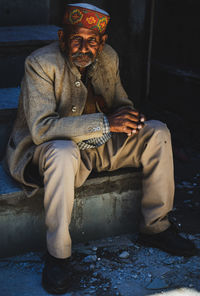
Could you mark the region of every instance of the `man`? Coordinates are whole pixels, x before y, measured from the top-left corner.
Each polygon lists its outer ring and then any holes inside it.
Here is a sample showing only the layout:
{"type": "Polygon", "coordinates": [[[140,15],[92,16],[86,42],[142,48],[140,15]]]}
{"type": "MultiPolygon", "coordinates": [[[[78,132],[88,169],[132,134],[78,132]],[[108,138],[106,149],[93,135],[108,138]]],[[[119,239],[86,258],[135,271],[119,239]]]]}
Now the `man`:
{"type": "Polygon", "coordinates": [[[82,185],[93,169],[99,172],[105,170],[111,171],[122,167],[143,166],[143,194],[141,202],[142,210],[142,220],[140,226],[140,242],[146,245],[157,247],[170,253],[189,256],[194,255],[196,250],[193,243],[183,238],[175,231],[167,217],[168,212],[172,210],[174,190],[173,167],[170,134],[165,124],[158,121],[145,121],[144,116],[134,109],[133,104],[129,99],[120,82],[118,57],[116,53],[106,42],[107,36],[105,32],[109,17],[108,13],[92,5],[79,3],[67,6],[63,27],[58,33],[59,41],[34,52],[26,59],[25,68],[25,74],[22,83],[18,113],[16,122],[8,144],[7,159],[10,172],[13,177],[24,185],[27,195],[32,196],[38,190],[41,178],[44,185],[44,202],[47,230],[47,244],[48,254],[43,272],[43,286],[51,293],[65,293],[70,286],[68,267],[68,259],[71,255],[71,240],[69,232],[69,227],[74,198],[74,188],[82,185]]]}

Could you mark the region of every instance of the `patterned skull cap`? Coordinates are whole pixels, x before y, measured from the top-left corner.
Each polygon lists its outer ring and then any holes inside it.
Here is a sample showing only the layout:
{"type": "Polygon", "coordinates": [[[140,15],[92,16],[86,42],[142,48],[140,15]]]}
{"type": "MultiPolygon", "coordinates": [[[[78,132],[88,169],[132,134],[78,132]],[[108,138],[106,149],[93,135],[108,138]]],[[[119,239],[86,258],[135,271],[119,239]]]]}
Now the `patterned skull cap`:
{"type": "Polygon", "coordinates": [[[76,3],[74,4],[68,4],[67,7],[64,17],[63,22],[63,24],[69,24],[87,28],[103,34],[105,31],[110,18],[109,14],[105,11],[93,5],[85,3],[76,3]]]}

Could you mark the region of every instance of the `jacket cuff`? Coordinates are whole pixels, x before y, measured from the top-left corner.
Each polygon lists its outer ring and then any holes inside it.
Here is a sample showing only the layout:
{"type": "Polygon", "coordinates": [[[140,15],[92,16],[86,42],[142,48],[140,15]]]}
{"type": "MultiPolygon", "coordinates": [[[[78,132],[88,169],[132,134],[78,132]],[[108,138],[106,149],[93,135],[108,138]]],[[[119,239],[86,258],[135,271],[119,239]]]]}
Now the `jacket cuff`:
{"type": "Polygon", "coordinates": [[[106,116],[104,114],[103,121],[103,130],[102,128],[103,134],[105,134],[110,133],[110,129],[109,122],[106,116]]]}

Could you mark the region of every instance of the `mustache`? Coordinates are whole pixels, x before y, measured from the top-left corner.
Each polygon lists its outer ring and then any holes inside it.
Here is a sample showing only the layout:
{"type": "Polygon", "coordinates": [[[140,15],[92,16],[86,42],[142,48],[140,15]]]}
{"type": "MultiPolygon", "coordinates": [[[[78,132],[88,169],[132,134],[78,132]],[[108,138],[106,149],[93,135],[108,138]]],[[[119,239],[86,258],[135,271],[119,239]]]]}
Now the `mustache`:
{"type": "Polygon", "coordinates": [[[77,53],[72,54],[72,58],[83,57],[87,56],[88,57],[92,59],[93,57],[93,56],[92,52],[88,51],[90,52],[83,53],[78,51],[77,53]]]}

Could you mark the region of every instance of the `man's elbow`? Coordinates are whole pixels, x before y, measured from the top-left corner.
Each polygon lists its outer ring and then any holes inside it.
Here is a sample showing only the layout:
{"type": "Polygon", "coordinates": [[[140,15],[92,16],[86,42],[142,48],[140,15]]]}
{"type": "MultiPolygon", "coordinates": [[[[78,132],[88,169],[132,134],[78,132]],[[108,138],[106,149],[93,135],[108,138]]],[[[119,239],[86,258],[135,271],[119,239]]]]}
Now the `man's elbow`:
{"type": "Polygon", "coordinates": [[[45,134],[40,129],[36,128],[32,129],[31,133],[32,137],[32,141],[33,141],[35,145],[39,145],[47,141],[45,134]]]}

